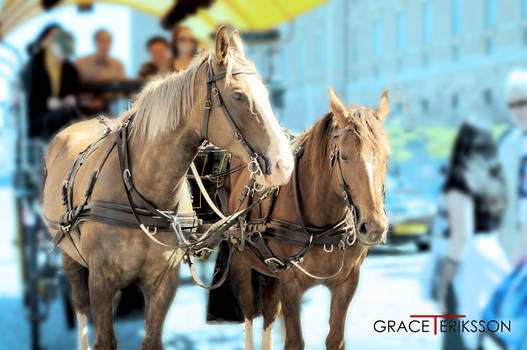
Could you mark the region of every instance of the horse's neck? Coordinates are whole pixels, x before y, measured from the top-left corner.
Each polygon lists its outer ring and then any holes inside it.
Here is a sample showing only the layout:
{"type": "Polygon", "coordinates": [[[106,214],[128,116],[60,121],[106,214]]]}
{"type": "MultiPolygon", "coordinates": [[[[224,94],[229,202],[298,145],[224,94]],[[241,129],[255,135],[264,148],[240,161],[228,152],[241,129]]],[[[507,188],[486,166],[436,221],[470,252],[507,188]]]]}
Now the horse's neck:
{"type": "Polygon", "coordinates": [[[311,159],[315,159],[321,155],[312,154],[314,148],[308,143],[305,148],[304,155],[299,159],[298,170],[299,179],[298,180],[301,197],[301,204],[303,217],[307,225],[319,227],[336,224],[345,218],[346,214],[346,204],[341,195],[338,188],[334,188],[332,179],[332,175],[329,168],[322,169],[311,159]]]}
{"type": "Polygon", "coordinates": [[[159,133],[152,141],[145,144],[143,143],[131,141],[129,152],[134,184],[140,193],[160,209],[167,210],[172,210],[177,202],[177,197],[179,193],[179,189],[184,180],[190,165],[198,151],[201,143],[201,139],[196,133],[191,131],[187,127],[183,127],[174,132],[159,133]]]}

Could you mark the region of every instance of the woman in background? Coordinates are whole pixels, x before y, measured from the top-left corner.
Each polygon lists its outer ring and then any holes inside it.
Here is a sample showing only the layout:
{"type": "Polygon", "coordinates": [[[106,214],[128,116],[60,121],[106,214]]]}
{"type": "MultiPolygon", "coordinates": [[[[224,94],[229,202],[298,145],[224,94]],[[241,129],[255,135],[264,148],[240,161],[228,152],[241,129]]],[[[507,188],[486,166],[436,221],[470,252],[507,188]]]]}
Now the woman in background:
{"type": "Polygon", "coordinates": [[[29,61],[25,75],[26,90],[28,95],[29,137],[37,137],[48,138],[65,125],[78,116],[76,106],[76,98],[79,87],[79,76],[75,67],[68,59],[73,53],[74,44],[73,36],[56,25],[50,25],[44,29],[35,42],[29,47],[29,51],[32,56],[29,61]]]}
{"type": "MultiPolygon", "coordinates": [[[[497,158],[497,148],[489,131],[465,122],[461,127],[455,142],[447,177],[443,190],[448,218],[447,246],[443,262],[439,269],[439,277],[435,297],[441,312],[448,314],[463,314],[472,319],[479,319],[494,290],[498,287],[510,270],[510,266],[497,237],[497,230],[506,206],[505,185],[501,167],[497,158]]],[[[443,336],[443,349],[477,349],[478,333],[445,332],[443,336]]]]}
{"type": "Polygon", "coordinates": [[[194,57],[198,50],[198,41],[194,36],[190,28],[183,26],[175,25],[172,30],[172,45],[173,63],[173,67],[174,71],[178,71],[186,69],[194,57]]]}

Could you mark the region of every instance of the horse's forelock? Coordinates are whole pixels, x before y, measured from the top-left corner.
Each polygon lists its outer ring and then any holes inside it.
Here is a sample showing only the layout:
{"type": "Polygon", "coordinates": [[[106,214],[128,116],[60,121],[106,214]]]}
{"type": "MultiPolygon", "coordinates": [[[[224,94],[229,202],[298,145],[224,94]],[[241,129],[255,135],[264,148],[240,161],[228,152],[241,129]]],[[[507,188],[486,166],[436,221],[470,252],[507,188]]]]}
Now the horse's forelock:
{"type": "MultiPolygon", "coordinates": [[[[334,141],[333,135],[339,128],[336,121],[331,112],[325,115],[299,137],[296,144],[298,145],[305,141],[310,143],[314,147],[313,154],[316,155],[314,161],[319,163],[321,169],[329,168],[329,160],[334,141]]],[[[359,140],[358,146],[373,149],[374,153],[384,152],[389,154],[390,148],[386,132],[382,128],[382,123],[377,120],[373,110],[368,109],[372,115],[367,118],[362,117],[350,121],[349,127],[355,129],[355,134],[359,140]]],[[[353,106],[352,108],[362,109],[367,107],[357,106],[353,106]]]]}

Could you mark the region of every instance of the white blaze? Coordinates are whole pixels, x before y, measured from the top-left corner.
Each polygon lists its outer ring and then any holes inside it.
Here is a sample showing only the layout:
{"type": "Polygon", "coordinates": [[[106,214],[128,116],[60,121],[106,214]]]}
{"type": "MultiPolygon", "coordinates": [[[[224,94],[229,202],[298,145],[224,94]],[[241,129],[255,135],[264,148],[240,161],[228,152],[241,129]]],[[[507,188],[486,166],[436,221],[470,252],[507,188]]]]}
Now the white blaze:
{"type": "Polygon", "coordinates": [[[272,173],[267,179],[274,186],[283,184],[288,181],[293,169],[294,162],[288,141],[285,136],[278,122],[270,104],[269,99],[268,92],[261,80],[255,74],[246,74],[244,76],[250,88],[256,109],[261,111],[264,125],[264,130],[267,130],[270,141],[270,145],[266,155],[269,159],[273,168],[272,173]],[[280,161],[281,171],[277,174],[276,164],[280,161]]]}

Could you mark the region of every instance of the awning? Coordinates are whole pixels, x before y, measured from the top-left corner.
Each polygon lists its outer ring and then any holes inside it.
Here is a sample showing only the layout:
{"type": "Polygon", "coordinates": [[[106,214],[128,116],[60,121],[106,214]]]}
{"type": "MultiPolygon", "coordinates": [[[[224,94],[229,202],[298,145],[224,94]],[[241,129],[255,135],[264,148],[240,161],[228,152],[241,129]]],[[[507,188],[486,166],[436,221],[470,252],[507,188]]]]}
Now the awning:
{"type": "MultiPolygon", "coordinates": [[[[219,24],[228,24],[242,31],[263,31],[274,27],[283,22],[291,19],[317,6],[327,2],[329,0],[216,0],[210,8],[198,10],[196,14],[184,20],[182,24],[189,26],[197,37],[205,40],[209,38],[210,33],[214,32],[219,24]]],[[[41,6],[41,0],[0,0],[0,38],[4,37],[10,32],[26,22],[44,12],[41,6]]],[[[123,5],[161,18],[174,4],[174,0],[102,0],[98,1],[90,0],[61,0],[58,6],[63,6],[75,4],[87,5],[98,2],[102,2],[123,5]]]]}

